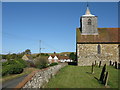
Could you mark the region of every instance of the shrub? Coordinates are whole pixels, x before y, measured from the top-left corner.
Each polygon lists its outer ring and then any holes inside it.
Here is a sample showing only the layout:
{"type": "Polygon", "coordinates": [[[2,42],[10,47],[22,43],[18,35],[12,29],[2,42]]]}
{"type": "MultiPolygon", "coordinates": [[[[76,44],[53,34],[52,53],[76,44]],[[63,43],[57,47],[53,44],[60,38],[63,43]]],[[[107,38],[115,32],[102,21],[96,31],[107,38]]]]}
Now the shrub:
{"type": "Polygon", "coordinates": [[[23,68],[18,64],[13,64],[15,65],[8,65],[3,67],[2,70],[2,76],[4,76],[10,74],[19,74],[23,72],[23,68]]]}
{"type": "Polygon", "coordinates": [[[16,61],[14,60],[8,60],[7,62],[3,62],[2,65],[3,66],[9,65],[12,64],[16,64],[16,61]]]}
{"type": "Polygon", "coordinates": [[[48,60],[46,56],[40,56],[36,58],[34,62],[37,68],[43,69],[41,68],[46,68],[48,63],[48,60]]]}
{"type": "Polygon", "coordinates": [[[48,66],[51,66],[58,65],[58,63],[52,63],[48,66]]]}
{"type": "Polygon", "coordinates": [[[8,65],[5,67],[6,66],[2,67],[2,76],[8,75],[9,74],[10,66],[8,65]]]}
{"type": "Polygon", "coordinates": [[[27,65],[26,61],[25,61],[21,59],[15,61],[20,64],[22,64],[20,65],[24,68],[28,66],[27,65]]]}
{"type": "Polygon", "coordinates": [[[19,74],[23,72],[23,68],[27,67],[26,66],[26,65],[25,61],[24,61],[20,59],[21,60],[10,60],[6,62],[5,61],[2,65],[2,76],[4,76],[10,74],[19,74]]]}
{"type": "Polygon", "coordinates": [[[19,74],[23,72],[23,67],[18,64],[14,65],[13,65],[10,67],[11,69],[9,73],[10,74],[19,74]],[[19,65],[19,66],[18,67],[18,65],[19,65]]]}

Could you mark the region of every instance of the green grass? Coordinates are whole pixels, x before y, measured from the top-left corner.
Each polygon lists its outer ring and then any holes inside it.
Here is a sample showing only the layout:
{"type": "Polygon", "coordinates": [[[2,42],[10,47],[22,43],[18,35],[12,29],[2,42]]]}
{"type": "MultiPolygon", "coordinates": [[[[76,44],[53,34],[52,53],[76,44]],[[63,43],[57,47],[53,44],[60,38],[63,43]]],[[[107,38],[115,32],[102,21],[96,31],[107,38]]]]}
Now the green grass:
{"type": "MultiPolygon", "coordinates": [[[[100,79],[99,78],[101,73],[102,67],[101,68],[97,67],[94,67],[94,74],[91,74],[91,67],[89,66],[81,67],[83,66],[71,66],[69,65],[61,69],[55,77],[51,79],[45,87],[46,88],[105,88],[103,84],[101,84],[97,79],[100,79]],[[94,78],[98,78],[96,79],[94,78]]],[[[107,66],[107,71],[108,69],[109,75],[108,86],[111,88],[118,88],[118,70],[113,67],[109,66],[107,66]]]]}

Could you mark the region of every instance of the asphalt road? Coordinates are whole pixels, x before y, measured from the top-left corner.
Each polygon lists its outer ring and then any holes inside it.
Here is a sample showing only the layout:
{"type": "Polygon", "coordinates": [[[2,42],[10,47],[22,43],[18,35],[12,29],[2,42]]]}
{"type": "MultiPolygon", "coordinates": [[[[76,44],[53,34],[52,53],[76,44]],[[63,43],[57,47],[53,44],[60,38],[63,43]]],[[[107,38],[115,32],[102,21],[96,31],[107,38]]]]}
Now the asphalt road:
{"type": "Polygon", "coordinates": [[[2,84],[2,89],[11,88],[17,87],[15,86],[17,85],[28,75],[23,75],[23,76],[10,80],[3,83],[2,84]]]}

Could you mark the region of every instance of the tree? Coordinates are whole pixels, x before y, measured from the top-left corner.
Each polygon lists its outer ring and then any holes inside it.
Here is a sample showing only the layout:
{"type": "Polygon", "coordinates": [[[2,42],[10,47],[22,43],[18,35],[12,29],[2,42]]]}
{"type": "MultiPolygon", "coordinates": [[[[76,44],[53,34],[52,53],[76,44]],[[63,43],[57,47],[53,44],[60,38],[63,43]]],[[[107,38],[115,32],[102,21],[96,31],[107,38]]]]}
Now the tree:
{"type": "Polygon", "coordinates": [[[73,60],[74,60],[76,59],[76,55],[72,52],[71,54],[70,52],[69,58],[73,60]]]}
{"type": "Polygon", "coordinates": [[[25,54],[31,54],[31,53],[30,49],[26,49],[28,50],[25,50],[25,54]]]}
{"type": "Polygon", "coordinates": [[[11,57],[11,59],[16,59],[17,58],[17,54],[14,53],[10,55],[11,57]]]}
{"type": "Polygon", "coordinates": [[[43,56],[50,56],[48,54],[40,53],[42,54],[37,54],[36,57],[43,56]]]}
{"type": "Polygon", "coordinates": [[[41,69],[42,68],[46,68],[48,63],[48,60],[46,56],[40,56],[36,58],[34,62],[36,66],[37,67],[41,69]]]}
{"type": "Polygon", "coordinates": [[[7,55],[2,55],[2,59],[7,59],[7,55]]]}

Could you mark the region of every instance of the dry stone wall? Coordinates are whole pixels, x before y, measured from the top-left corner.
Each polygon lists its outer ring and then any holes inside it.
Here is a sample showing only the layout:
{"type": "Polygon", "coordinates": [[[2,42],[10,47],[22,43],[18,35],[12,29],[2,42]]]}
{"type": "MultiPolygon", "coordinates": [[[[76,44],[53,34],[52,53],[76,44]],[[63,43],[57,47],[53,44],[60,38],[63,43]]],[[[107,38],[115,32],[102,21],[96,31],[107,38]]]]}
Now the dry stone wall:
{"type": "Polygon", "coordinates": [[[77,44],[77,52],[78,66],[87,66],[92,65],[93,62],[94,64],[95,60],[98,65],[101,60],[101,65],[104,65],[106,63],[108,65],[111,59],[112,63],[113,62],[117,61],[118,63],[119,57],[119,51],[118,44],[99,44],[100,46],[100,53],[98,53],[98,44],[77,44]]]}
{"type": "Polygon", "coordinates": [[[48,82],[59,70],[63,67],[67,65],[67,63],[63,63],[65,64],[61,64],[54,66],[50,67],[44,70],[42,70],[36,73],[31,79],[31,80],[26,83],[23,88],[43,88],[46,83],[48,83],[48,82]]]}

